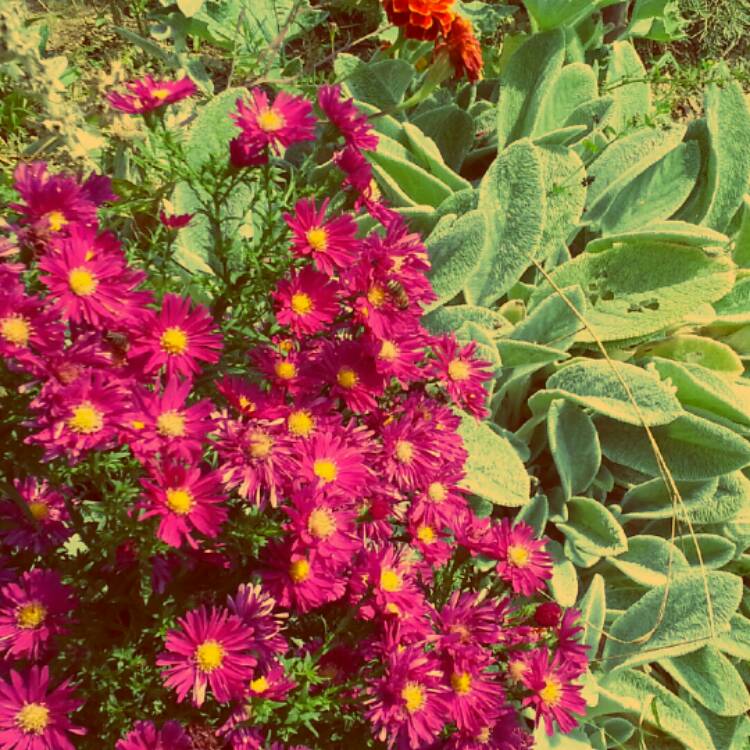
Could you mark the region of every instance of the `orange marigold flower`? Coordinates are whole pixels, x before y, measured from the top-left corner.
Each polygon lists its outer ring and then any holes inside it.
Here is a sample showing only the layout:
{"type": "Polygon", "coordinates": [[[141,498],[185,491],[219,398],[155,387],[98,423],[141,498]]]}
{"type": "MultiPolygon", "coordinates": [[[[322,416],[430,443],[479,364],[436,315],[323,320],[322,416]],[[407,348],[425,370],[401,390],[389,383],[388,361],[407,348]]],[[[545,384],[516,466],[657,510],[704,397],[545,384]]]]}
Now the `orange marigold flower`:
{"type": "Polygon", "coordinates": [[[451,9],[455,0],[383,0],[386,13],[390,22],[395,25],[403,27],[406,38],[425,40],[435,39],[439,34],[446,36],[454,20],[454,15],[451,9]]]}
{"type": "Polygon", "coordinates": [[[480,42],[474,34],[472,25],[470,21],[460,16],[456,16],[446,36],[445,42],[438,45],[437,52],[443,49],[447,51],[458,78],[465,73],[471,82],[477,82],[482,76],[483,61],[480,42]]]}

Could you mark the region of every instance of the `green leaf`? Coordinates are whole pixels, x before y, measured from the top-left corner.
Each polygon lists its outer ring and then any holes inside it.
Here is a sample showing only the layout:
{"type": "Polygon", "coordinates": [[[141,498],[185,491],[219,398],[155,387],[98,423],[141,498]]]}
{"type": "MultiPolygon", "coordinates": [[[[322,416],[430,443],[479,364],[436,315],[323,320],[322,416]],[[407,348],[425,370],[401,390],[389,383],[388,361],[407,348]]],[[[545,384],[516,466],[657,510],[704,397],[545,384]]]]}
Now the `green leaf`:
{"type": "Polygon", "coordinates": [[[452,169],[457,171],[461,169],[462,164],[474,141],[474,120],[468,113],[452,103],[445,106],[436,108],[414,117],[412,122],[435,142],[441,153],[446,164],[452,169]]]}
{"type": "Polygon", "coordinates": [[[687,334],[677,334],[652,344],[646,344],[638,349],[636,357],[647,356],[657,357],[699,366],[703,368],[708,368],[712,375],[719,374],[724,382],[732,382],[728,376],[739,376],[744,372],[744,364],[731,347],[707,337],[687,334]]]}
{"type": "Polygon", "coordinates": [[[461,484],[466,490],[496,505],[509,506],[523,506],[529,501],[530,487],[530,479],[521,460],[509,441],[492,430],[485,424],[466,414],[461,414],[461,424],[458,431],[464,442],[468,457],[465,469],[466,475],[461,484]]]}
{"type": "Polygon", "coordinates": [[[687,199],[694,187],[700,170],[700,148],[693,142],[687,142],[679,145],[633,180],[617,194],[599,223],[603,235],[617,233],[639,228],[653,221],[665,220],[677,211],[687,199]]]}
{"type": "Polygon", "coordinates": [[[611,512],[602,504],[594,499],[582,497],[573,497],[567,502],[568,512],[568,519],[566,523],[558,523],[557,528],[581,550],[587,553],[605,556],[617,555],[627,550],[628,546],[628,541],[624,531],[611,512]]]}
{"type": "Polygon", "coordinates": [[[532,527],[537,535],[543,535],[549,516],[548,501],[544,495],[535,495],[528,504],[522,507],[515,517],[515,523],[524,522],[532,527]]]}
{"type": "MultiPolygon", "coordinates": [[[[415,74],[413,66],[401,59],[387,59],[374,62],[364,62],[358,59],[356,64],[351,64],[346,71],[346,77],[343,82],[344,87],[353,98],[370,104],[382,110],[388,110],[393,108],[401,102],[415,74]]],[[[344,72],[341,67],[337,72],[344,72]]]]}
{"type": "Polygon", "coordinates": [[[744,425],[750,426],[750,385],[742,385],[719,375],[713,371],[700,365],[685,362],[679,363],[671,360],[654,357],[651,361],[655,369],[664,380],[669,379],[677,389],[676,396],[682,404],[713,413],[744,425]]]}
{"type": "Polygon", "coordinates": [[[503,295],[520,277],[531,261],[541,240],[546,207],[543,183],[543,166],[540,150],[528,141],[522,141],[512,145],[493,162],[480,183],[479,210],[486,214],[488,222],[488,240],[480,262],[480,271],[467,281],[465,295],[469,303],[489,306],[503,295]]]}
{"type": "MultiPolygon", "coordinates": [[[[583,411],[571,403],[563,400],[551,402],[547,417],[547,425],[549,448],[556,466],[562,490],[566,499],[587,489],[597,474],[601,460],[601,452],[597,432],[590,417],[583,411]]],[[[578,547],[586,548],[575,540],[578,547]]]]}
{"type": "Polygon", "coordinates": [[[200,165],[218,158],[225,161],[228,159],[228,145],[231,139],[240,132],[229,115],[236,110],[236,101],[248,94],[244,87],[233,87],[222,92],[201,108],[197,116],[189,128],[185,142],[186,158],[191,167],[198,168],[200,165]]]}
{"type": "Polygon", "coordinates": [[[596,656],[604,627],[606,612],[606,600],[604,580],[600,574],[594,574],[588,589],[578,605],[581,615],[581,623],[584,629],[581,638],[581,643],[589,647],[588,655],[591,660],[596,656]]]}
{"type": "Polygon", "coordinates": [[[546,344],[564,350],[571,346],[581,326],[581,322],[573,310],[585,315],[586,299],[580,287],[572,286],[561,290],[563,296],[555,294],[547,298],[531,310],[526,318],[517,324],[510,335],[511,338],[541,344],[546,344]]]}
{"type": "Polygon", "coordinates": [[[699,702],[718,716],[737,716],[750,709],[750,696],[739,674],[730,661],[713,646],[705,646],[699,650],[682,656],[662,660],[660,664],[670,676],[699,702]]]}
{"type": "MultiPolygon", "coordinates": [[[[710,256],[698,248],[676,245],[646,242],[641,244],[624,244],[599,253],[584,253],[554,270],[550,275],[555,284],[561,287],[578,285],[587,293],[589,306],[585,317],[590,327],[602,341],[613,341],[645,336],[675,324],[692,313],[698,305],[719,299],[730,290],[734,279],[732,263],[728,258],[710,256]]],[[[545,279],[537,288],[530,301],[531,307],[552,292],[551,287],[545,279]]],[[[593,341],[592,332],[585,330],[579,334],[579,341],[593,341]]]]}
{"type": "Polygon", "coordinates": [[[511,324],[500,314],[488,308],[468,305],[453,305],[455,306],[439,307],[423,317],[422,323],[429,331],[435,334],[450,332],[456,330],[464,323],[468,321],[475,322],[499,335],[509,332],[512,328],[511,324]]]}
{"type": "Polygon", "coordinates": [[[726,629],[740,602],[742,594],[742,580],[737,576],[724,572],[709,571],[682,574],[667,584],[653,588],[613,622],[609,630],[610,636],[602,653],[610,668],[617,666],[633,666],[664,658],[686,654],[699,649],[713,637],[726,629]],[[713,617],[713,627],[708,613],[709,606],[704,585],[708,589],[713,617]]]}
{"type": "Polygon", "coordinates": [[[601,0],[567,0],[563,3],[558,0],[524,0],[524,4],[537,27],[542,31],[573,26],[577,21],[594,12],[598,6],[602,4],[601,0]]]}
{"type": "Polygon", "coordinates": [[[429,277],[437,299],[426,308],[426,313],[449,301],[459,293],[470,276],[478,266],[487,239],[487,227],[485,215],[480,211],[474,210],[453,221],[442,219],[425,243],[430,257],[431,266],[429,277]]]}
{"type": "Polygon", "coordinates": [[[631,537],[628,541],[628,550],[615,558],[609,558],[608,562],[633,581],[644,587],[663,586],[668,578],[684,572],[688,567],[687,560],[679,549],[663,538],[644,534],[631,537]]]}
{"type": "Polygon", "coordinates": [[[196,14],[204,4],[205,0],[177,0],[177,7],[186,17],[190,17],[196,14]]]}
{"type": "Polygon", "coordinates": [[[731,618],[729,632],[722,634],[711,643],[724,652],[746,663],[750,663],[750,620],[739,613],[731,618]]]}
{"type": "Polygon", "coordinates": [[[619,708],[618,712],[630,713],[674,738],[687,750],[716,750],[710,735],[698,715],[687,703],[676,696],[653,678],[639,671],[620,669],[610,672],[601,678],[599,683],[602,694],[607,696],[615,706],[619,708]]]}
{"type": "Polygon", "coordinates": [[[614,246],[626,243],[638,244],[647,243],[665,243],[671,245],[682,245],[721,251],[728,245],[729,238],[725,235],[708,228],[699,226],[682,221],[671,220],[650,223],[646,226],[610,235],[590,241],[586,246],[586,253],[594,253],[609,249],[614,246]]]}
{"type": "Polygon", "coordinates": [[[534,413],[540,413],[552,399],[563,398],[611,418],[634,425],[642,425],[641,418],[649,425],[664,425],[674,420],[683,413],[681,405],[670,389],[657,377],[641,368],[626,363],[578,358],[564,365],[547,379],[546,390],[537,392],[529,401],[529,405],[534,413]],[[640,409],[636,411],[614,368],[627,385],[640,409]]]}
{"type": "Polygon", "coordinates": [[[735,239],[734,259],[737,265],[742,268],[750,268],[750,195],[744,195],[742,205],[740,226],[735,239]]]}
{"type": "Polygon", "coordinates": [[[723,324],[727,323],[737,325],[742,325],[750,323],[750,275],[743,278],[739,278],[730,293],[715,303],[714,307],[719,323],[723,324]]]}
{"type": "Polygon", "coordinates": [[[747,740],[750,735],[750,720],[747,716],[729,717],[720,717],[708,710],[695,701],[693,706],[712,736],[715,746],[720,750],[747,750],[748,746],[747,740]]]}
{"type": "Polygon", "coordinates": [[[565,52],[565,36],[559,28],[546,33],[532,35],[512,56],[507,66],[500,76],[500,92],[497,108],[497,138],[499,151],[508,144],[533,133],[535,125],[540,116],[542,105],[553,85],[562,66],[565,52]]]}
{"type": "Polygon", "coordinates": [[[566,558],[562,545],[553,540],[547,540],[547,549],[552,559],[553,564],[552,577],[548,582],[549,590],[554,599],[563,607],[570,607],[575,604],[578,593],[578,578],[575,567],[571,561],[566,558]]]}
{"type": "MultiPolygon", "coordinates": [[[[675,479],[692,481],[711,478],[743,468],[750,462],[750,444],[731,430],[699,417],[687,414],[664,426],[653,427],[652,431],[669,468],[675,479]]],[[[604,456],[618,464],[622,464],[650,476],[658,476],[659,472],[652,448],[643,429],[598,416],[595,421],[597,427],[604,456]]]]}
{"type": "Polygon", "coordinates": [[[449,168],[445,163],[439,149],[434,142],[417,127],[410,123],[403,123],[403,130],[407,139],[412,158],[431,173],[440,179],[453,191],[458,191],[472,188],[472,184],[449,168]]]}
{"type": "Polygon", "coordinates": [[[539,117],[534,126],[532,135],[538,136],[555,130],[561,127],[579,106],[598,97],[598,86],[596,74],[590,65],[582,63],[574,63],[565,66],[560,70],[548,89],[546,97],[542,104],[539,117]]]}
{"type": "MultiPolygon", "coordinates": [[[[662,478],[658,477],[650,481],[631,487],[622,499],[621,506],[627,520],[642,519],[656,519],[671,518],[675,513],[675,508],[666,484],[662,478]]],[[[707,481],[685,482],[677,482],[677,487],[683,502],[676,508],[677,515],[680,519],[686,514],[691,515],[691,511],[711,502],[718,488],[718,479],[712,479],[707,481]]]]}
{"type": "Polygon", "coordinates": [[[619,201],[619,194],[633,180],[677,147],[685,133],[685,127],[675,127],[668,130],[653,128],[642,128],[617,140],[606,148],[603,153],[589,165],[588,172],[593,181],[588,190],[587,205],[584,220],[590,223],[599,221],[615,201],[619,201]]]}
{"type": "Polygon", "coordinates": [[[612,95],[615,101],[613,110],[608,118],[608,122],[620,133],[634,122],[641,122],[650,115],[652,106],[650,85],[646,82],[646,71],[632,43],[619,41],[612,44],[608,60],[604,88],[604,92],[612,95]]]}
{"type": "Polygon", "coordinates": [[[690,534],[675,538],[674,542],[676,546],[682,550],[689,564],[696,566],[704,566],[710,569],[719,569],[734,558],[737,547],[729,540],[714,534],[697,533],[699,534],[690,534]],[[699,560],[696,548],[696,543],[701,550],[701,559],[699,560]]]}

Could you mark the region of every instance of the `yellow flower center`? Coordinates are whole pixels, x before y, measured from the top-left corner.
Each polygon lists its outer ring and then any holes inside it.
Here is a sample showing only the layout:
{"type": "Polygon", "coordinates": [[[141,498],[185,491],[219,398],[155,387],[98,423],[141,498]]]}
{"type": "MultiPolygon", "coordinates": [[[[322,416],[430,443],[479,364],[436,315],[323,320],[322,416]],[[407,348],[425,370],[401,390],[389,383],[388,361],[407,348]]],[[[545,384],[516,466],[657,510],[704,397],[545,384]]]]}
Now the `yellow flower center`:
{"type": "Polygon", "coordinates": [[[262,676],[258,678],[251,681],[250,685],[251,691],[258,693],[263,693],[267,691],[269,687],[269,684],[265,676],[262,676]]]}
{"type": "Polygon", "coordinates": [[[257,122],[260,129],[266,132],[274,132],[279,130],[285,126],[285,118],[279,113],[271,109],[266,109],[257,116],[257,122]]]}
{"type": "Polygon", "coordinates": [[[132,420],[131,423],[131,427],[134,429],[139,430],[139,431],[144,429],[145,428],[145,424],[143,421],[139,420],[132,420]]]}
{"type": "Polygon", "coordinates": [[[509,671],[513,679],[517,682],[521,681],[522,677],[526,672],[528,668],[525,662],[520,660],[514,660],[509,663],[509,671]]]}
{"type": "Polygon", "coordinates": [[[185,416],[176,410],[169,410],[159,415],[156,421],[157,430],[162,436],[169,437],[183,437],[186,431],[185,426],[185,416]]]}
{"type": "Polygon", "coordinates": [[[410,713],[414,713],[422,709],[426,702],[425,692],[423,686],[415,682],[407,682],[401,693],[401,696],[405,702],[406,709],[410,713]]]}
{"type": "Polygon", "coordinates": [[[69,274],[68,280],[71,291],[78,296],[87,297],[94,294],[98,286],[98,281],[90,271],[82,267],[78,267],[71,270],[69,274]]]}
{"type": "Polygon", "coordinates": [[[428,486],[427,495],[432,502],[441,503],[446,499],[448,493],[446,487],[440,482],[435,481],[428,486]]]}
{"type": "Polygon", "coordinates": [[[329,459],[316,459],[313,465],[313,472],[322,482],[326,484],[334,481],[338,475],[338,469],[336,463],[329,459]]]}
{"type": "Polygon", "coordinates": [[[367,297],[368,301],[376,308],[381,306],[386,301],[386,292],[380,285],[374,285],[368,290],[367,297]]]}
{"type": "Polygon", "coordinates": [[[32,629],[38,627],[45,619],[47,612],[46,608],[39,602],[32,602],[22,606],[17,610],[16,617],[17,625],[22,629],[32,629]]]}
{"type": "Polygon", "coordinates": [[[204,672],[209,673],[222,666],[224,658],[224,649],[222,645],[215,640],[211,639],[200,644],[196,649],[195,654],[195,658],[198,668],[204,672]]]}
{"type": "Polygon", "coordinates": [[[239,405],[242,410],[249,413],[255,411],[256,407],[255,403],[245,396],[241,395],[238,400],[239,405]]]}
{"type": "Polygon", "coordinates": [[[58,232],[69,223],[64,214],[59,211],[52,211],[47,216],[48,225],[50,230],[54,232],[58,232]]]}
{"type": "Polygon", "coordinates": [[[271,436],[264,432],[258,431],[250,432],[248,449],[251,457],[258,459],[264,459],[270,454],[273,446],[273,440],[271,436]]]}
{"type": "Polygon", "coordinates": [[[34,703],[26,703],[16,715],[15,719],[17,724],[24,733],[42,735],[49,723],[49,710],[44,704],[32,702],[34,703]]]}
{"type": "Polygon", "coordinates": [[[476,736],[476,740],[481,743],[488,743],[491,737],[491,727],[484,727],[478,732],[476,736]]]}
{"type": "Polygon", "coordinates": [[[315,427],[315,421],[310,412],[303,409],[292,412],[289,416],[287,422],[289,432],[294,435],[300,437],[308,437],[313,431],[315,427]]]}
{"type": "Polygon", "coordinates": [[[409,464],[413,460],[414,452],[414,448],[411,442],[404,440],[398,440],[395,445],[395,457],[400,463],[409,464]]]}
{"type": "Polygon", "coordinates": [[[392,361],[398,357],[399,353],[397,345],[393,342],[389,340],[384,340],[381,345],[379,356],[382,359],[388,361],[392,361]]]}
{"type": "Polygon", "coordinates": [[[73,408],[72,414],[67,421],[68,427],[74,432],[82,434],[92,434],[101,430],[103,426],[103,415],[89,402],[83,402],[73,408]]]}
{"type": "Polygon", "coordinates": [[[454,673],[451,676],[451,686],[456,693],[460,695],[466,695],[471,691],[472,681],[470,674],[466,672],[454,673]]]}
{"type": "Polygon", "coordinates": [[[28,504],[28,508],[31,515],[36,521],[42,521],[47,519],[50,514],[49,508],[46,503],[39,501],[33,501],[28,504]]]}
{"type": "Polygon", "coordinates": [[[308,579],[310,574],[310,565],[307,559],[302,558],[292,562],[289,568],[289,576],[294,583],[301,583],[308,579]]]}
{"type": "Polygon", "coordinates": [[[184,353],[188,345],[188,338],[185,331],[178,327],[169,327],[163,333],[160,340],[161,348],[170,355],[178,355],[184,353]]]}
{"type": "Polygon", "coordinates": [[[417,530],[417,538],[421,541],[426,544],[432,544],[435,540],[435,533],[432,527],[425,525],[420,525],[417,530]]]}
{"type": "Polygon", "coordinates": [[[508,548],[508,557],[512,564],[518,567],[523,567],[528,564],[530,556],[529,549],[521,545],[510,545],[508,548]]]}
{"type": "Polygon", "coordinates": [[[169,508],[175,513],[179,515],[185,515],[190,512],[194,504],[194,499],[191,492],[185,488],[169,488],[166,492],[166,502],[169,508]]]}
{"type": "Polygon", "coordinates": [[[539,696],[546,705],[551,706],[555,706],[561,702],[563,692],[561,683],[557,678],[550,676],[545,679],[545,687],[540,691],[539,696]]]}
{"type": "Polygon", "coordinates": [[[291,300],[291,307],[294,313],[298,315],[305,315],[310,313],[313,308],[312,300],[308,294],[301,292],[299,292],[292,295],[291,300]]]}
{"type": "Polygon", "coordinates": [[[294,341],[291,339],[284,339],[279,342],[278,347],[279,352],[286,355],[290,353],[294,348],[294,341]]]}
{"type": "Polygon", "coordinates": [[[276,363],[274,369],[277,376],[283,380],[290,380],[297,376],[297,370],[295,364],[287,360],[283,360],[276,363]]]}
{"type": "Polygon", "coordinates": [[[151,93],[153,97],[158,100],[164,100],[169,96],[170,92],[167,88],[156,88],[151,93]]]}
{"type": "Polygon", "coordinates": [[[355,387],[358,381],[358,377],[356,373],[352,368],[346,367],[342,367],[337,374],[337,382],[342,388],[349,389],[355,387]]]}
{"type": "Polygon", "coordinates": [[[469,365],[465,361],[458,359],[454,359],[449,362],[448,369],[448,374],[451,380],[456,381],[463,381],[468,379],[471,373],[469,365]]]}
{"type": "Polygon", "coordinates": [[[403,586],[403,580],[400,574],[396,571],[390,568],[386,568],[381,572],[380,581],[380,587],[387,592],[397,592],[401,590],[403,586]]]}
{"type": "Polygon", "coordinates": [[[329,509],[322,508],[318,508],[313,510],[308,519],[308,531],[315,537],[321,539],[328,539],[336,530],[336,523],[335,518],[329,509]]]}
{"type": "Polygon", "coordinates": [[[31,328],[29,324],[24,318],[17,314],[3,318],[0,322],[0,335],[7,341],[12,344],[19,346],[26,346],[30,337],[31,332],[31,328]]]}
{"type": "Polygon", "coordinates": [[[316,251],[323,251],[327,248],[328,242],[328,235],[327,230],[323,227],[316,227],[307,231],[306,235],[306,239],[311,248],[316,251]]]}

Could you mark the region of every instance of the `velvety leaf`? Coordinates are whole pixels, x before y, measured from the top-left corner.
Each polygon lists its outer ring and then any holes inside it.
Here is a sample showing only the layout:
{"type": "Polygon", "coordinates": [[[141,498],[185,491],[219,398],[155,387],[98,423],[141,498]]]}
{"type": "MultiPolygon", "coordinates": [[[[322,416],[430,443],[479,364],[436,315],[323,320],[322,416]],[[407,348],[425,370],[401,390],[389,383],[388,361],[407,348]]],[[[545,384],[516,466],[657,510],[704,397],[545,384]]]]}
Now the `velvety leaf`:
{"type": "Polygon", "coordinates": [[[617,555],[627,550],[628,546],[628,541],[624,531],[611,512],[601,503],[594,499],[582,497],[573,497],[568,502],[568,522],[557,524],[558,529],[570,539],[580,549],[585,552],[605,556],[617,555]]]}
{"type": "Polygon", "coordinates": [[[553,564],[553,576],[548,582],[549,590],[554,599],[563,607],[570,607],[575,604],[578,593],[578,578],[575,567],[566,557],[562,546],[554,540],[548,540],[547,545],[547,550],[552,558],[553,564]]]}
{"type": "Polygon", "coordinates": [[[532,138],[533,143],[538,146],[565,146],[574,143],[587,133],[587,127],[584,125],[572,125],[550,131],[532,138]]]}
{"type": "Polygon", "coordinates": [[[656,727],[665,733],[677,739],[686,750],[724,750],[714,746],[711,736],[695,711],[686,703],[653,678],[639,671],[624,669],[620,669],[610,672],[600,679],[600,688],[622,712],[633,714],[639,720],[656,727]]]}
{"type": "Polygon", "coordinates": [[[470,149],[474,139],[474,121],[471,115],[453,104],[436,108],[414,117],[412,122],[434,141],[439,149],[446,164],[452,169],[458,171],[463,163],[465,157],[470,149]]]}
{"type": "Polygon", "coordinates": [[[177,8],[187,17],[191,17],[200,10],[205,0],[177,0],[177,8]]]}
{"type": "Polygon", "coordinates": [[[465,294],[468,303],[489,306],[503,295],[520,277],[530,263],[542,236],[546,205],[543,183],[543,166],[540,150],[526,140],[515,143],[498,156],[482,179],[479,196],[479,210],[485,213],[488,223],[488,240],[480,261],[480,270],[466,283],[465,294]]]}
{"type": "Polygon", "coordinates": [[[472,184],[459,175],[446,165],[436,144],[416,126],[410,123],[403,123],[403,129],[409,144],[410,153],[415,161],[441,180],[453,191],[472,189],[472,184]]]}
{"type": "Polygon", "coordinates": [[[388,59],[375,62],[367,62],[359,61],[348,74],[343,82],[345,88],[353,98],[373,105],[382,110],[388,110],[401,102],[406,91],[414,76],[414,69],[407,61],[400,59],[388,59]]]}
{"type": "Polygon", "coordinates": [[[522,507],[515,517],[515,523],[524,522],[531,526],[535,531],[537,535],[543,535],[549,516],[548,503],[547,498],[543,495],[535,495],[528,504],[522,507]]]}
{"type": "MultiPolygon", "coordinates": [[[[652,428],[656,440],[674,477],[679,480],[693,480],[707,479],[729,473],[746,466],[750,460],[750,444],[730,429],[690,414],[680,417],[669,424],[652,428]]],[[[616,463],[625,465],[651,476],[657,476],[659,472],[651,446],[643,429],[604,418],[599,416],[595,421],[597,427],[604,456],[616,463]]]]}
{"type": "Polygon", "coordinates": [[[562,28],[575,25],[577,21],[594,12],[598,4],[595,0],[567,0],[561,3],[557,0],[524,0],[524,4],[539,29],[543,31],[550,29],[562,28]]]}
{"type": "Polygon", "coordinates": [[[750,276],[738,279],[732,290],[713,305],[718,319],[718,323],[745,324],[750,323],[750,276]]]}
{"type": "Polygon", "coordinates": [[[664,585],[653,588],[611,624],[603,655],[608,661],[608,666],[632,666],[664,658],[686,654],[701,648],[709,640],[727,627],[739,604],[742,594],[742,580],[737,576],[722,572],[709,571],[683,574],[670,581],[668,590],[664,585]],[[708,588],[713,616],[713,628],[708,613],[708,602],[704,585],[708,588]]]}
{"type": "Polygon", "coordinates": [[[627,243],[639,244],[646,243],[665,243],[671,245],[683,245],[711,249],[723,250],[728,245],[729,239],[726,235],[708,228],[676,220],[654,222],[635,229],[610,235],[590,241],[586,246],[586,253],[594,253],[609,249],[616,245],[627,243]]]}
{"type": "Polygon", "coordinates": [[[247,97],[247,90],[242,87],[233,87],[220,93],[199,110],[198,114],[190,126],[185,142],[186,157],[190,167],[197,168],[202,164],[217,158],[228,160],[228,147],[229,141],[241,132],[229,115],[236,110],[237,99],[247,97]]]}
{"type": "Polygon", "coordinates": [[[624,41],[616,41],[612,45],[609,55],[603,93],[611,95],[615,101],[614,109],[607,120],[619,132],[625,129],[635,121],[643,121],[651,112],[651,88],[646,81],[647,73],[632,43],[624,41]]]}
{"type": "Polygon", "coordinates": [[[540,135],[553,131],[566,121],[579,106],[598,97],[598,86],[596,74],[591,66],[583,63],[574,63],[565,66],[560,70],[548,89],[540,110],[539,116],[534,126],[533,135],[540,135]]]}
{"type": "Polygon", "coordinates": [[[642,534],[629,538],[627,551],[616,557],[609,558],[608,562],[629,578],[642,586],[651,587],[664,585],[669,577],[685,572],[688,567],[687,561],[682,552],[668,541],[660,537],[642,534]]]}
{"type": "Polygon", "coordinates": [[[730,630],[718,636],[712,643],[723,652],[746,663],[750,663],[750,620],[741,614],[737,614],[730,619],[730,630]]]}
{"type": "Polygon", "coordinates": [[[747,740],[750,736],[750,720],[747,716],[727,717],[719,717],[694,700],[693,706],[710,733],[717,750],[747,750],[748,744],[747,740]]]}
{"type": "MultiPolygon", "coordinates": [[[[621,506],[627,520],[638,519],[656,519],[671,518],[675,512],[675,508],[672,498],[664,481],[661,477],[657,478],[630,488],[621,501],[621,506]]],[[[675,482],[683,502],[677,506],[677,513],[680,518],[711,502],[717,491],[719,479],[711,479],[706,481],[686,482],[675,482]]]]}
{"type": "Polygon", "coordinates": [[[714,534],[696,533],[698,534],[689,534],[675,538],[674,542],[677,547],[682,550],[689,564],[696,566],[704,566],[710,569],[716,569],[720,568],[733,559],[736,549],[735,545],[729,540],[714,534]],[[700,549],[701,557],[699,560],[696,544],[700,549]]]}
{"type": "MultiPolygon", "coordinates": [[[[549,447],[560,479],[561,488],[566,499],[587,489],[597,474],[601,460],[601,452],[597,432],[590,417],[583,411],[572,403],[562,400],[551,402],[547,417],[547,427],[549,447]]],[[[588,549],[585,545],[574,539],[578,547],[588,549]]]]}
{"type": "Polygon", "coordinates": [[[718,716],[737,716],[750,709],[750,696],[740,676],[734,666],[719,650],[712,646],[705,646],[699,650],[682,656],[661,660],[660,665],[670,676],[699,702],[718,716]]]}
{"type": "MultiPolygon", "coordinates": [[[[653,356],[700,366],[720,374],[725,382],[731,382],[726,376],[740,376],[744,370],[744,365],[736,353],[727,345],[704,336],[698,336],[687,334],[678,334],[657,342],[644,345],[637,350],[636,357],[653,356]]],[[[748,315],[750,323],[750,312],[748,315]]]]}
{"type": "Polygon", "coordinates": [[[461,484],[466,490],[497,505],[510,506],[520,506],[529,502],[530,488],[530,479],[521,460],[509,441],[496,433],[485,424],[468,415],[462,414],[459,431],[468,454],[468,458],[465,469],[466,475],[461,484]]]}
{"type": "Polygon", "coordinates": [[[585,315],[586,299],[581,287],[573,286],[560,290],[566,299],[556,294],[545,299],[531,310],[526,318],[517,324],[510,335],[510,338],[541,344],[547,344],[558,349],[567,349],[572,343],[581,326],[580,321],[573,310],[585,315]]]}
{"type": "Polygon", "coordinates": [[[500,314],[488,308],[468,305],[452,305],[454,306],[439,307],[423,317],[422,324],[431,332],[437,334],[456,330],[465,322],[469,321],[477,323],[499,335],[512,331],[512,325],[500,314]]]}
{"type": "Polygon", "coordinates": [[[559,28],[545,33],[531,35],[519,49],[514,52],[507,66],[500,75],[500,92],[497,108],[497,138],[499,151],[508,144],[533,133],[535,124],[539,118],[542,105],[562,66],[565,52],[565,35],[559,28]]]}
{"type": "Polygon", "coordinates": [[[750,195],[744,195],[742,203],[740,227],[735,238],[734,260],[740,268],[750,268],[750,195]]]}
{"type": "Polygon", "coordinates": [[[581,643],[589,647],[588,658],[594,658],[597,653],[604,626],[606,611],[606,597],[603,577],[599,574],[594,574],[588,589],[578,605],[581,615],[581,623],[584,629],[581,639],[581,643]]]}

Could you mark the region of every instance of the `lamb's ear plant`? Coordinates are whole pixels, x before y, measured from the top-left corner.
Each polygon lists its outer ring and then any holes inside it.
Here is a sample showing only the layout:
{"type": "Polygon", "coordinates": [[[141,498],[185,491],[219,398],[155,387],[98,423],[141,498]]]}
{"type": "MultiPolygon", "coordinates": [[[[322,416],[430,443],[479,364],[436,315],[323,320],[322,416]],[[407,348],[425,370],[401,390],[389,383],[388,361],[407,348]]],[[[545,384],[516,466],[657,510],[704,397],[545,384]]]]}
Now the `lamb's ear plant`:
{"type": "MultiPolygon", "coordinates": [[[[459,337],[494,350],[499,366],[488,401],[493,416],[474,441],[466,484],[481,503],[517,509],[518,516],[558,541],[551,591],[560,603],[580,608],[592,657],[589,721],[569,747],[683,747],[698,750],[740,750],[750,733],[748,683],[750,609],[742,578],[750,573],[750,441],[750,385],[745,375],[750,346],[750,112],[744,92],[721,65],[713,69],[705,94],[703,115],[686,126],[657,115],[643,64],[631,42],[617,41],[594,67],[575,57],[563,31],[555,28],[533,35],[511,55],[498,81],[484,81],[467,96],[460,83],[453,100],[437,95],[375,119],[382,143],[371,159],[381,191],[422,227],[433,227],[427,241],[437,299],[426,311],[424,322],[432,331],[456,330],[459,337]]],[[[353,85],[354,96],[370,93],[353,85]]]]}

